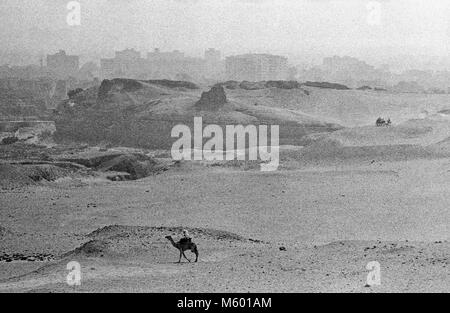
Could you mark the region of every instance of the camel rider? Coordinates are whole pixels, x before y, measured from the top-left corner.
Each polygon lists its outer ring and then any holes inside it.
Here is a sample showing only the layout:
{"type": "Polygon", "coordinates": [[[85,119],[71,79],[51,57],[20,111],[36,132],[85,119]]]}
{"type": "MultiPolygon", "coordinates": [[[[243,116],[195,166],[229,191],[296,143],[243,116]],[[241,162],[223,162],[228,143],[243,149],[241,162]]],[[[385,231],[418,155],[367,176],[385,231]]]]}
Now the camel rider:
{"type": "Polygon", "coordinates": [[[182,231],[183,235],[182,241],[187,242],[192,242],[192,239],[189,234],[187,230],[185,229],[182,231]]]}

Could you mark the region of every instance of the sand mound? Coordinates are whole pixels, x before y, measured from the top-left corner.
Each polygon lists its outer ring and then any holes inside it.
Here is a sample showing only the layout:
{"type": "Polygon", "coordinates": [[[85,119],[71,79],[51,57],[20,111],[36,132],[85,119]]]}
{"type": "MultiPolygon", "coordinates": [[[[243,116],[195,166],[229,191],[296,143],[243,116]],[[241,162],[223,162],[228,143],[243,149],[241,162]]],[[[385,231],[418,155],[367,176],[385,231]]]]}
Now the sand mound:
{"type": "Polygon", "coordinates": [[[410,124],[406,125],[402,125],[390,127],[379,127],[371,126],[351,128],[340,130],[329,135],[329,139],[341,142],[344,146],[365,146],[388,145],[411,144],[425,144],[433,140],[433,129],[431,126],[421,125],[415,125],[410,124]]]}
{"type": "Polygon", "coordinates": [[[56,128],[55,141],[67,140],[97,144],[103,141],[107,141],[115,145],[122,145],[155,149],[170,149],[175,140],[170,136],[174,126],[181,124],[192,126],[194,117],[201,116],[204,124],[230,125],[235,124],[249,125],[270,124],[280,125],[280,144],[299,145],[304,135],[314,132],[323,132],[332,131],[342,128],[333,122],[327,122],[313,115],[305,114],[300,110],[292,110],[272,104],[272,102],[283,103],[287,100],[291,103],[297,103],[299,97],[306,97],[303,89],[288,89],[296,84],[289,82],[269,82],[271,87],[263,90],[249,91],[241,89],[225,94],[221,85],[217,85],[202,95],[200,102],[198,91],[189,90],[185,91],[148,83],[144,81],[115,80],[106,82],[99,92],[103,96],[79,102],[75,101],[61,105],[55,113],[56,128]]]}
{"type": "Polygon", "coordinates": [[[158,227],[136,226],[110,225],[94,231],[88,235],[88,237],[97,240],[105,239],[117,236],[126,237],[134,236],[139,237],[158,237],[162,236],[162,238],[168,235],[180,235],[184,229],[188,230],[191,235],[196,238],[200,237],[206,239],[237,241],[245,241],[246,239],[239,235],[230,232],[212,229],[200,228],[178,227],[158,227]]]}
{"type": "Polygon", "coordinates": [[[44,181],[54,181],[60,178],[69,176],[71,173],[71,171],[56,166],[50,165],[33,165],[29,166],[24,166],[22,167],[24,171],[32,180],[37,182],[44,181]]]}
{"type": "MultiPolygon", "coordinates": [[[[173,236],[174,240],[178,240],[181,236],[182,230],[187,229],[194,240],[200,247],[207,241],[232,242],[241,242],[250,241],[241,236],[229,232],[211,229],[195,228],[169,227],[152,227],[111,225],[97,230],[87,235],[91,240],[80,247],[63,255],[62,257],[73,257],[118,258],[143,258],[147,261],[159,263],[175,262],[177,255],[176,251],[165,237],[169,235],[173,236]]],[[[253,243],[257,243],[260,241],[255,240],[249,240],[253,243]]]]}
{"type": "Polygon", "coordinates": [[[124,172],[130,174],[130,179],[135,180],[143,178],[159,172],[166,169],[164,167],[158,166],[157,162],[149,157],[145,158],[141,161],[139,160],[143,158],[138,155],[122,155],[116,157],[112,159],[101,163],[97,168],[98,170],[106,172],[124,172]]]}
{"type": "Polygon", "coordinates": [[[345,90],[349,90],[350,88],[344,85],[335,83],[323,82],[316,82],[306,81],[308,82],[304,83],[305,86],[312,87],[328,89],[345,90]]]}
{"type": "Polygon", "coordinates": [[[13,188],[34,185],[39,182],[43,182],[44,181],[49,182],[57,180],[57,179],[70,176],[72,173],[70,170],[47,164],[39,165],[20,165],[0,164],[0,185],[3,188],[13,188]]]}
{"type": "Polygon", "coordinates": [[[185,81],[162,80],[161,80],[148,80],[147,83],[152,84],[158,85],[169,88],[175,88],[190,89],[194,90],[199,88],[197,85],[191,82],[185,81]]]}
{"type": "Polygon", "coordinates": [[[417,159],[430,159],[440,157],[430,149],[417,145],[388,145],[366,146],[344,146],[341,142],[328,138],[312,144],[298,151],[292,150],[285,150],[281,151],[281,156],[282,160],[295,161],[306,164],[323,165],[341,164],[359,162],[372,163],[376,161],[390,162],[397,161],[405,161],[417,159]]]}
{"type": "Polygon", "coordinates": [[[128,151],[121,152],[113,150],[104,152],[95,150],[89,150],[76,154],[60,156],[60,161],[76,163],[97,171],[108,172],[128,173],[131,180],[137,180],[167,170],[167,167],[163,164],[158,163],[155,159],[148,156],[142,153],[135,153],[128,151]]]}
{"type": "Polygon", "coordinates": [[[252,82],[244,81],[239,84],[239,88],[246,90],[258,90],[265,89],[266,87],[264,83],[265,82],[252,82]]]}
{"type": "Polygon", "coordinates": [[[220,83],[220,85],[229,90],[234,90],[239,88],[239,84],[241,84],[237,81],[225,81],[227,82],[220,83]]]}
{"type": "Polygon", "coordinates": [[[228,81],[217,84],[222,86],[227,89],[233,90],[237,89],[248,90],[250,91],[267,89],[271,88],[286,89],[301,89],[301,84],[296,81],[288,81],[280,80],[278,81],[262,81],[254,82],[244,81],[240,82],[234,81],[228,81]]]}
{"type": "Polygon", "coordinates": [[[58,158],[58,160],[67,162],[71,162],[79,164],[89,168],[96,168],[100,166],[106,162],[110,161],[118,157],[123,155],[123,153],[109,152],[89,151],[86,151],[75,154],[67,155],[63,155],[58,158]]]}
{"type": "Polygon", "coordinates": [[[450,146],[448,139],[448,134],[450,130],[450,124],[429,119],[413,119],[396,126],[386,127],[366,126],[341,129],[331,133],[317,133],[308,135],[304,139],[305,147],[300,151],[282,151],[282,158],[285,159],[305,161],[309,162],[314,161],[342,161],[359,160],[372,162],[373,160],[382,161],[395,161],[419,159],[439,158],[450,153],[450,146]]]}
{"type": "Polygon", "coordinates": [[[63,256],[74,255],[82,255],[90,257],[102,257],[113,252],[113,248],[111,243],[109,243],[106,241],[93,240],[84,244],[80,247],[69,253],[63,256]]]}
{"type": "Polygon", "coordinates": [[[3,188],[12,188],[26,186],[35,184],[35,181],[30,177],[19,167],[6,164],[0,164],[0,186],[3,188]]]}
{"type": "MultiPolygon", "coordinates": [[[[163,245],[149,249],[147,254],[139,255],[111,254],[116,252],[114,246],[103,241],[91,241],[76,250],[64,260],[41,268],[30,273],[3,281],[2,291],[24,292],[74,292],[73,287],[68,287],[65,281],[67,274],[65,265],[75,257],[83,265],[83,285],[76,292],[178,292],[184,292],[187,288],[192,292],[228,292],[232,290],[239,292],[269,292],[275,290],[282,292],[291,292],[295,290],[303,292],[424,292],[445,292],[448,288],[448,276],[446,271],[448,266],[449,243],[445,241],[430,243],[395,241],[341,241],[312,247],[290,245],[286,248],[244,244],[228,245],[201,246],[199,264],[191,264],[173,265],[178,259],[179,253],[166,241],[163,245]],[[368,271],[365,267],[372,260],[378,261],[382,267],[382,286],[365,286],[368,271]]],[[[187,257],[193,256],[189,251],[187,257]]]]}
{"type": "Polygon", "coordinates": [[[301,84],[296,81],[269,81],[264,85],[268,88],[290,89],[299,89],[301,88],[301,84]]]}

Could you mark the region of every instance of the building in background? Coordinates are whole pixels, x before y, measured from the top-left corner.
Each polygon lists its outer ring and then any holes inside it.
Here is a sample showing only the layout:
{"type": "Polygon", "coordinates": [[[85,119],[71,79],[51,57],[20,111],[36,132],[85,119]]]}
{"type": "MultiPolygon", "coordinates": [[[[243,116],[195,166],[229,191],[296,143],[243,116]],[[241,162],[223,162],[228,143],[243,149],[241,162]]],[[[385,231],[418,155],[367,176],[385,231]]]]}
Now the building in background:
{"type": "Polygon", "coordinates": [[[213,49],[209,49],[205,54],[205,58],[192,57],[186,56],[183,52],[176,50],[169,52],[162,52],[160,48],[148,53],[146,58],[142,58],[140,53],[132,49],[125,50],[116,52],[114,58],[106,59],[101,59],[100,66],[101,78],[106,79],[116,78],[155,79],[187,80],[190,81],[202,81],[210,79],[220,79],[223,75],[223,64],[220,51],[213,49]]]}
{"type": "Polygon", "coordinates": [[[119,77],[124,78],[146,78],[147,67],[145,60],[141,57],[141,53],[133,49],[127,49],[115,52],[115,57],[108,59],[100,59],[101,73],[101,77],[104,79],[115,78],[119,77]]]}
{"type": "Polygon", "coordinates": [[[203,79],[206,74],[206,66],[205,59],[186,56],[183,52],[176,50],[169,52],[162,52],[158,49],[156,49],[152,52],[148,53],[147,58],[149,71],[152,79],[166,79],[183,80],[198,81],[203,79]]]}
{"type": "Polygon", "coordinates": [[[102,79],[106,79],[113,78],[116,74],[116,69],[115,60],[114,58],[110,58],[106,59],[106,58],[100,60],[100,76],[102,79]]]}
{"type": "Polygon", "coordinates": [[[213,48],[209,48],[209,49],[205,51],[204,60],[205,58],[205,66],[206,76],[211,79],[218,81],[219,81],[223,78],[224,70],[225,70],[224,63],[222,60],[220,51],[213,48]]]}
{"type": "Polygon", "coordinates": [[[53,55],[47,55],[47,67],[51,74],[53,76],[58,79],[66,79],[70,77],[74,77],[78,74],[79,66],[79,56],[67,55],[64,50],[60,50],[59,52],[53,55]]]}
{"type": "Polygon", "coordinates": [[[391,84],[394,77],[389,71],[387,66],[385,65],[380,68],[376,68],[357,58],[346,56],[325,57],[321,65],[308,68],[301,69],[297,77],[302,81],[321,81],[343,84],[351,88],[357,88],[363,86],[370,86],[380,88],[387,88],[388,85],[391,84]]]}
{"type": "Polygon", "coordinates": [[[185,58],[185,57],[184,53],[178,50],[175,50],[171,52],[161,52],[159,48],[155,48],[153,52],[149,52],[147,55],[147,60],[151,62],[155,62],[174,61],[179,61],[185,58]]]}
{"type": "Polygon", "coordinates": [[[247,81],[257,81],[280,80],[286,80],[289,74],[289,71],[287,58],[281,56],[266,54],[246,54],[242,55],[232,56],[226,58],[226,75],[228,80],[247,81]]]}

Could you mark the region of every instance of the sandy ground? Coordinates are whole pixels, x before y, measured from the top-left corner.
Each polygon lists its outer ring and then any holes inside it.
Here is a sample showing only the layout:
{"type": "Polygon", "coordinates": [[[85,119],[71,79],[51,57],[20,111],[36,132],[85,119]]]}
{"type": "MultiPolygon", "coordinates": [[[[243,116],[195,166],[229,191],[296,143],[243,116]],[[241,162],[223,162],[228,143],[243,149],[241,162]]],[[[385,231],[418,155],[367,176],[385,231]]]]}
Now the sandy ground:
{"type": "Polygon", "coordinates": [[[325,166],[292,169],[268,173],[211,167],[175,170],[133,182],[116,182],[94,181],[77,185],[58,183],[11,190],[1,190],[0,203],[0,254],[7,255],[0,263],[0,292],[212,292],[448,292],[450,288],[449,262],[450,212],[450,159],[441,159],[325,166]],[[199,262],[177,264],[178,252],[164,237],[169,234],[179,238],[181,230],[168,227],[189,227],[200,252],[199,262]],[[71,261],[79,262],[82,269],[82,285],[72,288],[66,284],[67,264],[71,261]],[[381,286],[366,287],[367,265],[372,260],[381,264],[381,286]],[[36,254],[48,255],[46,260],[33,259],[36,254]],[[14,258],[13,254],[24,255],[26,260],[14,258]],[[103,229],[112,225],[124,225],[103,229]]]}

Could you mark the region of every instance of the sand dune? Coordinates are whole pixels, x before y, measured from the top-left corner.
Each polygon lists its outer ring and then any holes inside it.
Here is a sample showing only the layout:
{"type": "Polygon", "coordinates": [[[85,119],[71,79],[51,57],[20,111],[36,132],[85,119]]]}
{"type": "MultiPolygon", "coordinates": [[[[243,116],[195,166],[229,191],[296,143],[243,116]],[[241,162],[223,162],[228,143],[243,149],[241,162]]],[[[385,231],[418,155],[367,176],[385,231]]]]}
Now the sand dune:
{"type": "Polygon", "coordinates": [[[114,236],[107,237],[100,241],[91,241],[58,260],[26,275],[0,281],[0,291],[29,292],[203,292],[293,292],[413,292],[422,291],[424,287],[429,292],[444,292],[449,281],[441,274],[449,264],[446,257],[450,251],[449,242],[422,243],[416,242],[350,241],[341,241],[323,245],[309,246],[289,245],[282,251],[276,243],[260,243],[243,239],[219,238],[195,235],[196,241],[201,248],[200,262],[176,264],[177,252],[161,237],[170,230],[161,228],[150,233],[143,228],[115,226],[116,231],[114,236]],[[70,287],[66,282],[67,270],[66,265],[74,259],[82,266],[82,286],[70,287]],[[381,268],[381,285],[368,288],[365,284],[367,273],[365,267],[371,260],[377,260],[381,268]]]}
{"type": "Polygon", "coordinates": [[[241,102],[251,105],[257,103],[261,105],[299,111],[320,118],[325,118],[338,124],[350,127],[358,126],[373,125],[378,117],[390,117],[395,124],[400,124],[411,119],[427,117],[447,108],[450,100],[450,95],[409,94],[386,92],[347,90],[331,90],[306,87],[310,94],[306,95],[302,90],[289,90],[289,91],[273,89],[258,91],[229,90],[227,93],[231,99],[236,99],[241,102]]]}
{"type": "MultiPolygon", "coordinates": [[[[199,114],[209,121],[232,121],[237,123],[269,121],[295,127],[295,133],[286,130],[280,143],[281,170],[271,173],[260,172],[259,167],[243,162],[179,162],[167,171],[140,180],[115,182],[100,180],[74,186],[56,182],[52,184],[33,184],[14,163],[1,168],[9,180],[23,177],[24,183],[12,189],[2,189],[0,200],[0,292],[187,292],[448,292],[450,200],[448,190],[450,175],[449,122],[441,111],[447,95],[398,95],[386,93],[310,89],[310,95],[298,90],[227,91],[229,98],[227,105],[216,110],[198,110],[195,105],[202,90],[171,89],[147,83],[137,91],[114,92],[110,114],[97,121],[105,111],[90,108],[70,113],[69,107],[63,120],[73,136],[88,114],[95,113],[78,139],[96,130],[94,141],[110,143],[107,136],[118,136],[125,145],[144,146],[156,142],[165,129],[155,119],[179,117],[182,122],[199,114]],[[170,235],[179,238],[186,227],[201,250],[199,262],[177,264],[179,253],[164,237],[170,235]],[[82,268],[82,285],[76,288],[66,285],[67,262],[78,261],[82,268]],[[366,288],[367,263],[377,261],[381,264],[382,285],[366,288]],[[394,123],[391,127],[372,127],[377,116],[390,116],[394,123]],[[116,128],[107,119],[127,121],[116,128]],[[150,122],[155,128],[146,128],[139,124],[150,122]],[[426,106],[432,113],[422,112],[426,106]]],[[[109,166],[110,156],[133,151],[125,148],[112,148],[107,152],[93,152],[88,148],[24,148],[17,145],[1,148],[6,163],[21,156],[38,162],[43,149],[49,158],[61,162],[103,161],[109,166]]],[[[144,156],[164,165],[170,161],[170,152],[166,147],[153,151],[146,150],[144,156]]]]}

